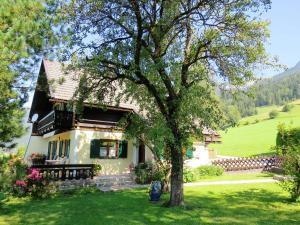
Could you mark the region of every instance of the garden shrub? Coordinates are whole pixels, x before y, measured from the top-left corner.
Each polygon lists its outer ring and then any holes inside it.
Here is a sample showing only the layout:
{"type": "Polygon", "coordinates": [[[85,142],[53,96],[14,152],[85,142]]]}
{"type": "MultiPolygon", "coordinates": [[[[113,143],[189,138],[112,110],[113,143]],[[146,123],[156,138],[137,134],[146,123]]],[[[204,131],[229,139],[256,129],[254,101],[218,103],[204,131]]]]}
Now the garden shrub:
{"type": "Polygon", "coordinates": [[[25,178],[27,173],[27,165],[18,155],[14,154],[9,154],[11,155],[6,155],[1,157],[0,160],[0,191],[7,192],[13,192],[13,187],[16,181],[20,180],[25,178]]]}
{"type": "Polygon", "coordinates": [[[184,183],[196,181],[197,179],[196,180],[196,175],[193,169],[189,168],[184,168],[183,173],[183,179],[184,183]]]}
{"type": "Polygon", "coordinates": [[[285,180],[280,183],[283,189],[289,192],[291,197],[291,201],[296,201],[300,199],[300,128],[287,128],[283,125],[279,125],[278,130],[276,141],[276,149],[279,155],[283,156],[283,163],[282,165],[285,175],[289,175],[291,179],[285,180]]]}
{"type": "Polygon", "coordinates": [[[5,200],[5,194],[4,193],[0,191],[0,209],[1,209],[3,205],[3,201],[5,200]]]}
{"type": "Polygon", "coordinates": [[[199,177],[214,176],[220,176],[222,175],[224,171],[222,167],[216,166],[211,165],[209,166],[202,166],[195,168],[196,172],[196,173],[199,177]]]}
{"type": "Polygon", "coordinates": [[[37,169],[33,169],[29,170],[27,164],[23,160],[19,154],[9,154],[11,155],[0,156],[0,192],[9,193],[14,195],[18,197],[21,197],[29,195],[33,198],[45,198],[55,189],[53,185],[50,185],[49,180],[46,179],[40,176],[37,169]]]}
{"type": "Polygon", "coordinates": [[[223,175],[224,171],[222,167],[212,165],[209,165],[205,166],[200,166],[196,168],[184,168],[183,177],[184,182],[191,182],[195,181],[208,177],[219,176],[223,175]]]}
{"type": "Polygon", "coordinates": [[[277,110],[272,110],[271,112],[270,110],[269,117],[270,119],[274,119],[274,118],[278,117],[279,113],[277,110]]]}
{"type": "Polygon", "coordinates": [[[95,161],[93,170],[95,175],[99,176],[102,169],[102,166],[98,163],[96,162],[95,161]]]}
{"type": "Polygon", "coordinates": [[[165,171],[157,165],[155,164],[150,161],[147,162],[138,164],[134,169],[135,175],[136,175],[136,179],[135,179],[138,184],[149,184],[153,181],[161,181],[163,180],[165,175],[165,171]]]}
{"type": "Polygon", "coordinates": [[[13,193],[15,196],[22,197],[28,195],[36,199],[42,199],[47,197],[52,193],[50,192],[55,192],[55,186],[54,184],[50,184],[49,179],[45,178],[42,177],[37,169],[30,169],[29,176],[28,174],[24,180],[16,180],[15,184],[13,186],[13,193]]]}

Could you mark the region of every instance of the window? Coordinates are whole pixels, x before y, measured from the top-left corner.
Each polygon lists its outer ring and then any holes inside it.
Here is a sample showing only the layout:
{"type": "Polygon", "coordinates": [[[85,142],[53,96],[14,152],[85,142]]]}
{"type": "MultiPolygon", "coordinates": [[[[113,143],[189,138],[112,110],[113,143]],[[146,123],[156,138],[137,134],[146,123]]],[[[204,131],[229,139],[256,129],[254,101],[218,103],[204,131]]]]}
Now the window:
{"type": "Polygon", "coordinates": [[[125,140],[118,140],[100,139],[95,139],[91,141],[90,158],[112,158],[110,159],[117,158],[127,158],[127,154],[128,142],[125,140]]]}
{"type": "Polygon", "coordinates": [[[48,144],[48,154],[47,159],[54,160],[58,157],[65,157],[69,158],[70,146],[70,140],[62,140],[60,141],[50,141],[48,144]],[[58,146],[58,150],[57,148],[58,146]]]}

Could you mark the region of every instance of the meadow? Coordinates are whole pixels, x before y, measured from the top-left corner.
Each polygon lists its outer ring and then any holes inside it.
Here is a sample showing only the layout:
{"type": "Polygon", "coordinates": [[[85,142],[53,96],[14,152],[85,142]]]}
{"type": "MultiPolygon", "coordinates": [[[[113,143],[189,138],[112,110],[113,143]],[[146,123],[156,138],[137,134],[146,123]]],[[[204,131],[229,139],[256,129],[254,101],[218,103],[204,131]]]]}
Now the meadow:
{"type": "Polygon", "coordinates": [[[277,183],[265,183],[260,184],[218,185],[219,186],[185,187],[185,197],[186,207],[168,208],[161,205],[168,198],[167,194],[163,196],[163,200],[159,203],[153,204],[148,201],[147,191],[144,189],[104,193],[96,191],[90,193],[62,194],[49,199],[42,200],[38,200],[10,198],[0,210],[0,225],[19,225],[24,224],[49,225],[106,224],[128,224],[132,225],[151,224],[186,224],[190,225],[195,224],[272,224],[276,225],[291,224],[299,224],[300,218],[300,207],[299,203],[293,203],[289,202],[287,193],[283,192],[277,183]]]}
{"type": "Polygon", "coordinates": [[[282,112],[282,106],[275,106],[259,107],[257,108],[258,114],[256,115],[244,118],[240,121],[240,125],[229,129],[225,131],[220,131],[222,138],[222,143],[218,144],[210,145],[210,147],[216,150],[218,155],[235,156],[240,156],[242,157],[247,156],[270,155],[274,154],[272,147],[276,145],[276,140],[277,128],[279,124],[285,124],[288,126],[295,127],[300,126],[300,99],[291,103],[294,107],[288,112],[282,112]],[[274,109],[279,111],[279,116],[273,119],[269,119],[269,112],[274,109]]]}

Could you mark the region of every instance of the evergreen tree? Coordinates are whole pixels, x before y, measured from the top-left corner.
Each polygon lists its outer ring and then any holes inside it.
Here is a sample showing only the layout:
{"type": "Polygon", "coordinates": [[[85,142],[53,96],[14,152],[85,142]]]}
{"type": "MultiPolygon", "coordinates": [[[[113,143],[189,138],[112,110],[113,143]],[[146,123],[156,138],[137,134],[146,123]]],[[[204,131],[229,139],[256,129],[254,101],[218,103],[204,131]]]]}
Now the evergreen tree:
{"type": "MultiPolygon", "coordinates": [[[[51,33],[50,25],[47,21],[45,7],[43,1],[29,0],[1,0],[0,9],[0,96],[0,147],[5,147],[7,143],[12,141],[15,137],[19,137],[23,133],[22,120],[24,113],[21,105],[27,100],[30,83],[29,79],[31,78],[33,65],[46,42],[46,37],[53,37],[51,33]]],[[[47,38],[49,42],[52,38],[47,38]]]]}

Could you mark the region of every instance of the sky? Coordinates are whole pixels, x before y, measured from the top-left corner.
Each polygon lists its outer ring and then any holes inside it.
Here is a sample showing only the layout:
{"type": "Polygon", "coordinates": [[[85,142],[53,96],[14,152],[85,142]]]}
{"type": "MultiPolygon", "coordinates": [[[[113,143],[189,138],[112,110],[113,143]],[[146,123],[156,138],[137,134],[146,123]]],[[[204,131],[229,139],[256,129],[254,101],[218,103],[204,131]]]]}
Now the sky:
{"type": "MultiPolygon", "coordinates": [[[[263,17],[271,22],[269,28],[271,36],[269,41],[266,45],[267,52],[271,55],[279,57],[279,62],[286,65],[288,68],[293,67],[296,63],[300,61],[300,0],[273,0],[271,8],[263,17]]],[[[279,71],[275,72],[274,70],[273,74],[268,75],[275,75],[279,71]]]]}

